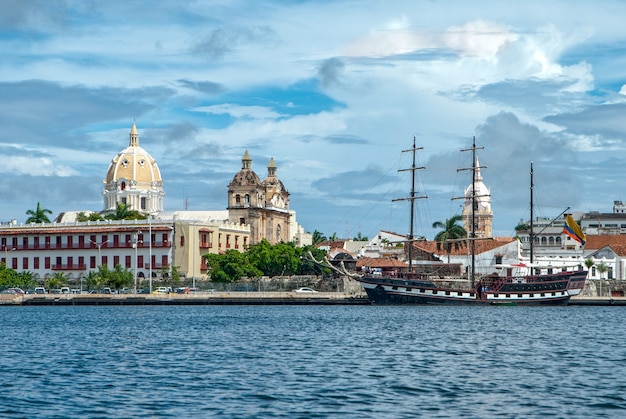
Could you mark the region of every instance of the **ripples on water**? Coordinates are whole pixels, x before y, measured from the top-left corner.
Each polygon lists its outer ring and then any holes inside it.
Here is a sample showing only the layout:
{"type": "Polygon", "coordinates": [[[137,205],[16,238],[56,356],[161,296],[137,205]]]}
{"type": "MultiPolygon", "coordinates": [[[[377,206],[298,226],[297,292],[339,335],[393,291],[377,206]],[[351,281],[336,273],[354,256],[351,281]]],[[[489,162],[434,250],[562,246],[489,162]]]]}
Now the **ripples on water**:
{"type": "Polygon", "coordinates": [[[118,418],[251,417],[298,418],[348,417],[359,418],[523,418],[536,417],[573,418],[626,417],[626,350],[622,307],[415,307],[239,306],[151,307],[147,306],[91,307],[1,307],[0,364],[0,417],[17,418],[118,418]]]}

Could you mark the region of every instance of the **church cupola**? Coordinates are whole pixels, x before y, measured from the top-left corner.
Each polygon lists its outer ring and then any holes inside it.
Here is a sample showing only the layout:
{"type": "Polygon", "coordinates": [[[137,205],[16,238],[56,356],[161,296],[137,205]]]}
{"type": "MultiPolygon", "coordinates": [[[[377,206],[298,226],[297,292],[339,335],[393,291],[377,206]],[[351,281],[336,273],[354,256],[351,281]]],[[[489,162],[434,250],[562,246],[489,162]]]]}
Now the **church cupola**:
{"type": "Polygon", "coordinates": [[[130,132],[129,145],[115,156],[110,163],[104,183],[103,197],[104,201],[104,211],[116,211],[118,204],[125,204],[131,210],[135,210],[147,214],[152,214],[163,211],[163,199],[164,195],[163,182],[157,163],[151,155],[139,146],[139,135],[134,120],[130,132]]]}

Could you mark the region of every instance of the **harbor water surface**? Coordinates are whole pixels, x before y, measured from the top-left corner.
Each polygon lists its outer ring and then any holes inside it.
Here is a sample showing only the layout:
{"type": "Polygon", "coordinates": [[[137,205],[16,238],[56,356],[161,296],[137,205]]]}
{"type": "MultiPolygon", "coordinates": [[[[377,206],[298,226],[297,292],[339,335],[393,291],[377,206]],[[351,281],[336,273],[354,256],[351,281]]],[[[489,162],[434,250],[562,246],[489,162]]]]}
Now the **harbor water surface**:
{"type": "Polygon", "coordinates": [[[60,307],[1,307],[0,362],[0,418],[193,418],[216,417],[251,418],[316,418],[336,417],[365,418],[544,418],[626,418],[626,368],[625,307],[489,307],[291,306],[68,306],[60,307]]]}

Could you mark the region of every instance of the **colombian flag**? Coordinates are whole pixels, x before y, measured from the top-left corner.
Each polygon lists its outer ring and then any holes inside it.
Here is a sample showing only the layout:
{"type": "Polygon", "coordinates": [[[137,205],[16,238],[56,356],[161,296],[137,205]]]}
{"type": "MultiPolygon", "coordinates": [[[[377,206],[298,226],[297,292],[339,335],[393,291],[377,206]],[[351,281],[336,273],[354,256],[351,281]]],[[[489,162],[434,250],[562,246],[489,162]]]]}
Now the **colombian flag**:
{"type": "Polygon", "coordinates": [[[567,216],[566,214],[565,225],[563,231],[563,233],[567,235],[573,239],[579,242],[583,245],[585,244],[586,240],[585,234],[582,231],[579,226],[569,213],[567,216]]]}

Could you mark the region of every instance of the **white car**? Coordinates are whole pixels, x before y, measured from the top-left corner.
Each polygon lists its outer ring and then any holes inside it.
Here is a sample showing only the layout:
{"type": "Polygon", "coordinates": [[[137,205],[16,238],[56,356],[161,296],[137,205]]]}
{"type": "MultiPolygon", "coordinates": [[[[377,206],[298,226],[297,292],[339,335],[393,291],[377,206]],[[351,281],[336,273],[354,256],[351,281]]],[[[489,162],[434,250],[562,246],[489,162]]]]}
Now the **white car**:
{"type": "Polygon", "coordinates": [[[311,288],[305,287],[301,287],[303,288],[299,288],[293,291],[297,292],[295,293],[316,293],[319,291],[314,290],[311,288]]]}

